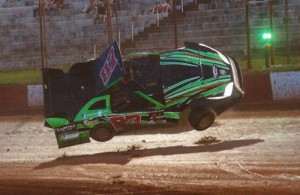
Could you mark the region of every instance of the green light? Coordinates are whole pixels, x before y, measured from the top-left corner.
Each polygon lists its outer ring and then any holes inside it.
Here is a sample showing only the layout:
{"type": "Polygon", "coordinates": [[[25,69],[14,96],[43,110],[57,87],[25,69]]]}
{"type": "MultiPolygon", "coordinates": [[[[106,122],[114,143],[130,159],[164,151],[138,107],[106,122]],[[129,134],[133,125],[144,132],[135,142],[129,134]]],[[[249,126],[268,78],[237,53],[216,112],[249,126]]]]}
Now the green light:
{"type": "Polygon", "coordinates": [[[263,35],[263,39],[271,39],[272,37],[271,33],[264,33],[263,35]]]}

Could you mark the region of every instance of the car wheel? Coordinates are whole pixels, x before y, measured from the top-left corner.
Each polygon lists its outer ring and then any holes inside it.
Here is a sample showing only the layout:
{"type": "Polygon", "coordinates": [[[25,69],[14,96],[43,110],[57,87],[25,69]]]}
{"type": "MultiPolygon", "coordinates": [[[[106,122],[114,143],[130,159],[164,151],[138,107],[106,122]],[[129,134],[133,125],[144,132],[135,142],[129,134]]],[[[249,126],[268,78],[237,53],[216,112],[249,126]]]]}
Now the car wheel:
{"type": "Polygon", "coordinates": [[[209,110],[205,110],[201,111],[192,111],[189,116],[189,120],[188,118],[190,124],[195,130],[202,131],[210,127],[214,122],[215,118],[215,114],[213,111],[209,110]]]}
{"type": "Polygon", "coordinates": [[[104,142],[109,140],[113,138],[115,133],[114,134],[114,129],[110,127],[105,127],[101,126],[103,127],[97,127],[91,130],[90,133],[90,137],[95,140],[100,142],[104,142]]]}

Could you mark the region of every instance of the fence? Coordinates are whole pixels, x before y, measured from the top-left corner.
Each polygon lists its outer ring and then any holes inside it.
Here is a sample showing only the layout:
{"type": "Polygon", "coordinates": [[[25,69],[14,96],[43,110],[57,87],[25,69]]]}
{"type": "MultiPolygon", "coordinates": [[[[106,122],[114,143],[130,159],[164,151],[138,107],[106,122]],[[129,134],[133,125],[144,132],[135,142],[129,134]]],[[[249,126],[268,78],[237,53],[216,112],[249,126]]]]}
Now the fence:
{"type": "MultiPolygon", "coordinates": [[[[108,18],[95,14],[95,10],[87,12],[83,10],[89,6],[89,0],[64,0],[62,8],[45,9],[44,31],[45,39],[44,47],[46,48],[45,56],[48,66],[70,65],[79,61],[84,61],[99,55],[109,45],[109,29],[107,24],[108,18]]],[[[246,7],[244,2],[212,0],[180,0],[175,2],[178,15],[176,19],[178,46],[182,46],[184,40],[190,40],[207,44],[231,55],[242,57],[247,57],[247,39],[245,11],[246,7]]],[[[155,10],[156,0],[147,1],[141,0],[119,0],[112,5],[111,32],[112,39],[117,40],[121,43],[134,43],[132,44],[124,44],[122,50],[123,54],[136,51],[163,51],[174,47],[174,30],[172,18],[172,10],[164,11],[155,10]]],[[[0,70],[6,70],[32,67],[40,68],[41,64],[40,19],[34,0],[21,0],[1,3],[0,13],[1,17],[0,24],[1,47],[0,58],[0,70]]],[[[287,52],[289,50],[290,64],[295,64],[300,61],[294,56],[299,56],[300,35],[299,14],[300,2],[289,0],[286,13],[285,1],[279,0],[273,2],[272,23],[273,48],[275,59],[275,64],[282,63],[286,64],[287,52]]],[[[270,27],[270,19],[268,1],[264,1],[259,4],[251,5],[249,13],[249,22],[252,58],[264,57],[264,43],[261,37],[264,30],[270,27]]],[[[165,3],[161,0],[161,4],[165,3]]]]}
{"type": "MultiPolygon", "coordinates": [[[[246,8],[246,23],[247,35],[248,51],[247,55],[252,56],[256,58],[263,57],[266,59],[265,65],[268,67],[272,64],[272,65],[279,64],[294,64],[299,63],[298,59],[293,56],[298,56],[298,47],[299,34],[297,28],[299,29],[298,22],[299,15],[295,12],[296,10],[290,8],[287,0],[283,1],[277,1],[269,0],[267,1],[247,1],[246,8]],[[290,28],[293,28],[292,32],[291,33],[290,28]],[[251,30],[253,35],[255,35],[251,37],[251,30]]],[[[296,4],[292,4],[292,5],[300,6],[296,4]]]]}

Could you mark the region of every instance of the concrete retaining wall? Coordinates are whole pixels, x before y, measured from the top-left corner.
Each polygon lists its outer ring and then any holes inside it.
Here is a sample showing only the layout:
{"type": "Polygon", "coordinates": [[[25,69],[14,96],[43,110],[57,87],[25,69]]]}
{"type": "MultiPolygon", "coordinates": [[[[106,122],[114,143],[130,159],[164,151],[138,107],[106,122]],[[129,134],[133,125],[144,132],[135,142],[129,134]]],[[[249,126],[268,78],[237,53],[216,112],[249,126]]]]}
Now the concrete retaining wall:
{"type": "Polygon", "coordinates": [[[300,100],[300,71],[293,71],[289,72],[283,72],[263,74],[253,76],[245,75],[244,78],[244,89],[246,94],[242,102],[247,103],[261,103],[268,102],[285,101],[289,101],[300,100]]]}
{"type": "Polygon", "coordinates": [[[255,103],[271,102],[273,101],[273,97],[272,92],[270,78],[270,74],[262,74],[258,75],[246,75],[243,77],[244,83],[244,87],[245,95],[243,99],[242,98],[242,102],[248,103],[257,102],[255,103]]]}
{"type": "MultiPolygon", "coordinates": [[[[245,95],[240,104],[250,104],[255,103],[259,104],[264,103],[275,103],[278,101],[287,101],[300,100],[300,71],[295,71],[291,72],[287,72],[271,73],[256,75],[244,75],[244,87],[245,95]]],[[[36,109],[42,110],[43,106],[43,90],[42,85],[13,85],[11,86],[0,86],[0,113],[13,112],[23,111],[38,110],[36,109]]]]}
{"type": "Polygon", "coordinates": [[[2,112],[4,112],[9,111],[7,112],[22,110],[26,110],[30,109],[28,105],[27,90],[27,86],[25,85],[15,85],[11,86],[0,86],[0,111],[2,112]]]}
{"type": "Polygon", "coordinates": [[[300,72],[282,72],[280,73],[271,73],[270,75],[271,87],[272,85],[273,99],[276,100],[280,100],[299,99],[300,97],[300,72]]]}

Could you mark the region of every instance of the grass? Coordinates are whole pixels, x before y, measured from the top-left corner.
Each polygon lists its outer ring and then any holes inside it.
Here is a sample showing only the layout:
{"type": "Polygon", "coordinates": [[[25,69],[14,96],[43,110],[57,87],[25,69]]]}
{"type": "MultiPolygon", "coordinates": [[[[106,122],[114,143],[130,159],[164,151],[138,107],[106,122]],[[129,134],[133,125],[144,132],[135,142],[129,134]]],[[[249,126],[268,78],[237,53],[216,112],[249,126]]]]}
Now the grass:
{"type": "MultiPolygon", "coordinates": [[[[255,74],[273,72],[297,71],[300,71],[300,57],[295,56],[291,57],[291,61],[290,59],[292,65],[285,65],[286,63],[286,58],[283,56],[276,56],[274,60],[277,65],[271,66],[270,68],[266,68],[265,65],[265,59],[263,58],[256,58],[252,59],[252,70],[247,70],[247,59],[245,58],[237,58],[237,60],[243,72],[243,74],[255,74]]],[[[0,72],[0,85],[5,85],[28,84],[41,84],[42,82],[42,74],[40,69],[36,69],[20,70],[16,70],[6,71],[0,72]]],[[[65,71],[69,68],[66,66],[59,66],[54,68],[61,68],[65,71]]]]}
{"type": "Polygon", "coordinates": [[[42,83],[42,79],[41,70],[39,69],[32,69],[28,70],[14,70],[10,71],[0,72],[0,85],[6,85],[25,84],[40,84],[42,83]]]}
{"type": "Polygon", "coordinates": [[[265,58],[255,58],[251,60],[252,68],[253,69],[249,70],[247,68],[247,59],[245,58],[237,58],[237,60],[244,74],[254,74],[263,73],[276,72],[295,71],[299,71],[300,69],[300,57],[294,56],[296,57],[291,57],[290,62],[291,63],[287,65],[286,62],[286,57],[282,56],[276,56],[274,59],[274,61],[276,65],[272,65],[268,68],[266,68],[265,62],[265,58]]]}
{"type": "MultiPolygon", "coordinates": [[[[33,68],[35,69],[17,70],[13,70],[0,72],[0,85],[9,85],[28,84],[42,84],[42,73],[41,69],[33,68]]],[[[62,69],[65,71],[69,68],[65,66],[60,66],[56,67],[52,67],[62,69]]]]}

